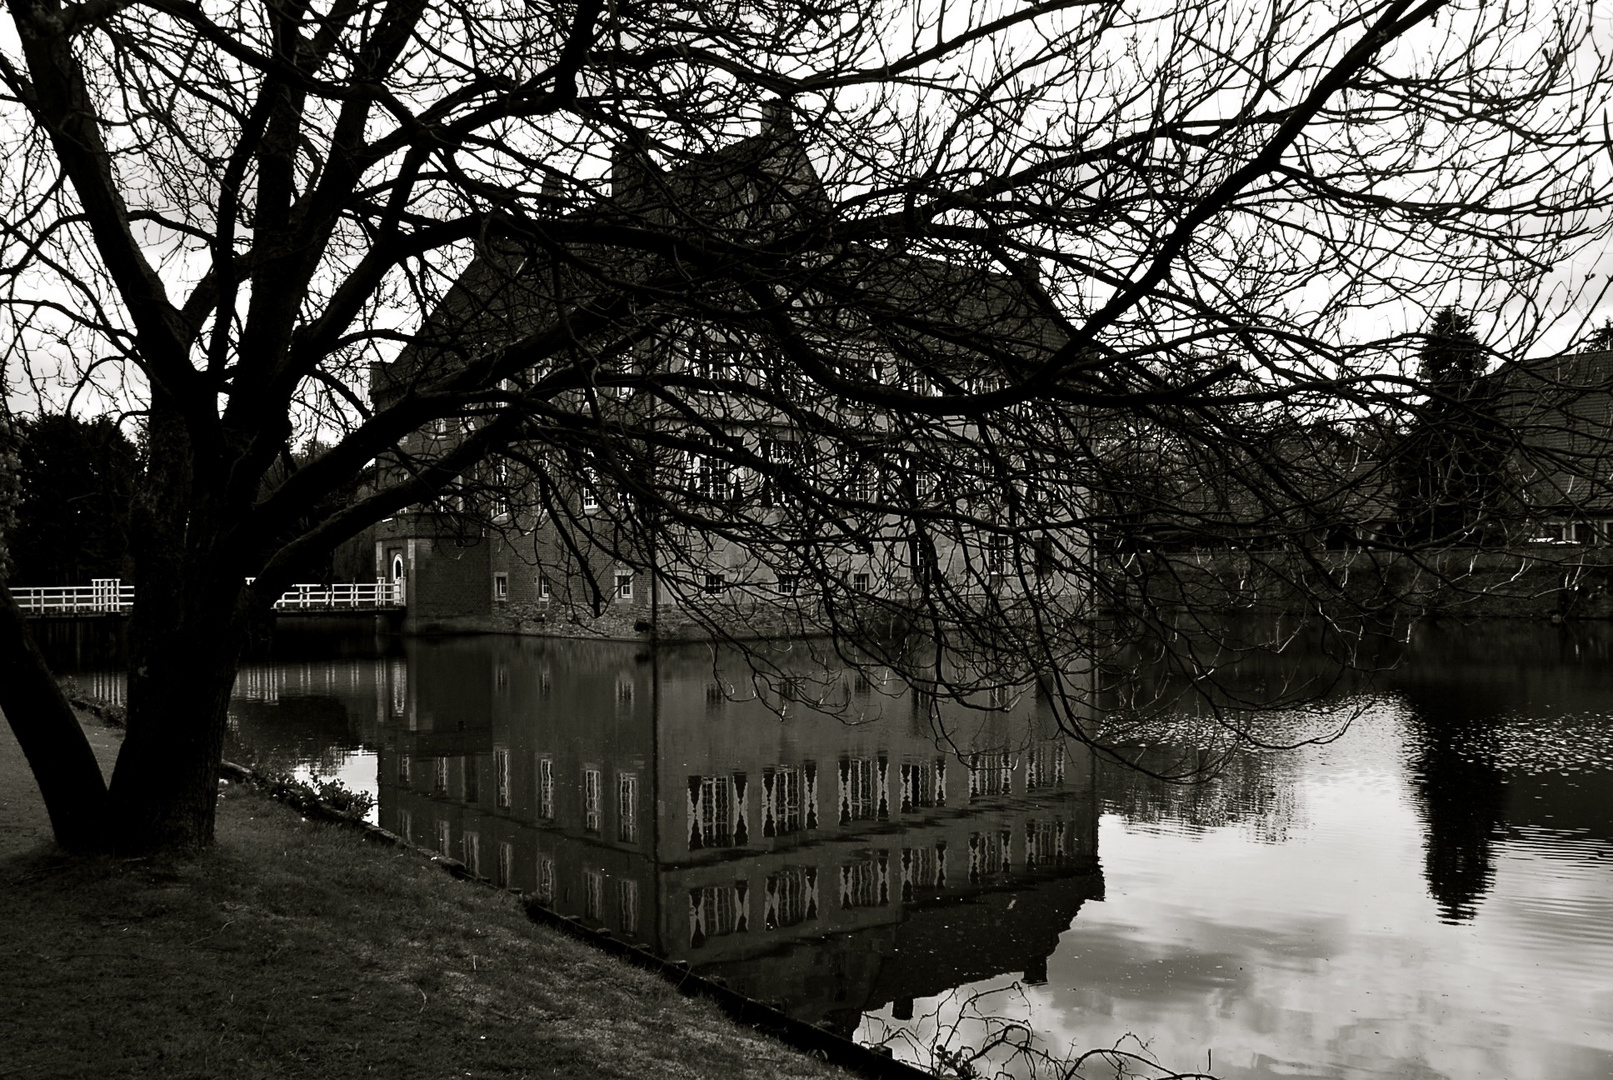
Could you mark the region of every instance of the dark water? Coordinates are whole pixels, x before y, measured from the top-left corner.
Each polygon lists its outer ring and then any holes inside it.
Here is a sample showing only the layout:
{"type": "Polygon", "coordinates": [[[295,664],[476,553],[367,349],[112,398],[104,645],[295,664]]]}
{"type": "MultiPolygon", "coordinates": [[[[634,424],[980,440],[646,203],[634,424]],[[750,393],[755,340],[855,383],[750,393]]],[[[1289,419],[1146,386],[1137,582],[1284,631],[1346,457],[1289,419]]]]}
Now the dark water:
{"type": "MultiPolygon", "coordinates": [[[[1174,1068],[1235,1077],[1613,1077],[1613,627],[1565,630],[1522,625],[1419,631],[1402,663],[1378,678],[1343,677],[1323,709],[1257,716],[1254,733],[1275,743],[1346,732],[1319,745],[1233,756],[1216,782],[1181,787],[1103,764],[1061,740],[1033,697],[995,715],[943,709],[940,739],[928,710],[879,676],[755,686],[743,668],[700,649],[648,653],[627,645],[488,638],[344,645],[343,658],[257,662],[242,672],[231,717],[237,757],[337,778],[379,796],[379,822],[500,882],[837,1030],[927,1063],[929,1044],[978,1047],[1012,1021],[1050,1055],[1122,1043],[1174,1068]],[[808,701],[827,702],[838,716],[816,716],[808,701]]],[[[1135,737],[1127,752],[1146,765],[1178,764],[1198,753],[1200,716],[1135,737]]],[[[1255,666],[1258,679],[1285,682],[1315,659],[1289,655],[1255,666]]],[[[1000,1051],[995,1060],[1018,1073],[1030,1066],[1000,1051]]]]}

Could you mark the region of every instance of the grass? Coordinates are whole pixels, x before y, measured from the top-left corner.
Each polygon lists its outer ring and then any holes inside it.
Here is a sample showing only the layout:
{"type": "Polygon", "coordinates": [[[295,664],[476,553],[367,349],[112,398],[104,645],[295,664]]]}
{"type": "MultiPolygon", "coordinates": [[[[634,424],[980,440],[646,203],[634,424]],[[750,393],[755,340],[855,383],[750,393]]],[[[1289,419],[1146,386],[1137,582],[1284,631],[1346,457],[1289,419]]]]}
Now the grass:
{"type": "Polygon", "coordinates": [[[180,863],[65,858],[47,845],[0,860],[0,1079],[69,1077],[260,1078],[422,1077],[824,1077],[845,1075],[734,1023],[707,1004],[683,998],[661,980],[528,922],[514,897],[452,879],[415,853],[365,843],[352,830],[309,822],[248,787],[230,786],[219,807],[218,843],[201,859],[180,863]]]}

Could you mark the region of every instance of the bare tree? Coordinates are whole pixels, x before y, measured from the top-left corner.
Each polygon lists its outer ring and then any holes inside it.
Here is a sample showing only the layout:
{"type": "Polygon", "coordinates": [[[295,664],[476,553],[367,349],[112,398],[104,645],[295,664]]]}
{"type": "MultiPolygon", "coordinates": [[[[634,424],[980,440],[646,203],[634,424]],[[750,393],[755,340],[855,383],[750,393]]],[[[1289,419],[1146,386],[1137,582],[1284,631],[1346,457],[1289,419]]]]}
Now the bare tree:
{"type": "MultiPolygon", "coordinates": [[[[1455,288],[1524,354],[1562,311],[1544,285],[1554,262],[1604,237],[1609,178],[1593,128],[1609,83],[1587,8],[1364,0],[1324,13],[1307,4],[898,3],[683,5],[280,0],[244,5],[10,1],[0,226],[8,388],[140,413],[148,459],[136,508],[128,732],[98,829],[60,838],[132,851],[194,848],[209,841],[225,708],[246,629],[305,566],[384,516],[488,493],[545,512],[556,541],[644,560],[711,626],[764,583],[811,628],[875,649],[930,692],[969,696],[1038,685],[1073,732],[1092,736],[1074,672],[1176,639],[1181,616],[1161,580],[1237,600],[1243,571],[1190,575],[1160,553],[1205,544],[1272,566],[1301,597],[1346,596],[1314,538],[1349,515],[1377,443],[1418,387],[1400,372],[1408,337],[1384,303],[1434,307],[1455,288]],[[714,592],[695,568],[712,540],[745,549],[758,573],[714,592]],[[843,577],[851,558],[903,561],[908,586],[875,595],[843,577]],[[329,449],[266,485],[287,449],[312,435],[329,449]],[[1124,634],[1100,631],[1104,610],[1122,612],[1124,634]]],[[[26,746],[59,732],[61,719],[9,694],[0,701],[26,746]]],[[[1216,647],[1174,654],[1191,675],[1215,666],[1216,647]]]]}

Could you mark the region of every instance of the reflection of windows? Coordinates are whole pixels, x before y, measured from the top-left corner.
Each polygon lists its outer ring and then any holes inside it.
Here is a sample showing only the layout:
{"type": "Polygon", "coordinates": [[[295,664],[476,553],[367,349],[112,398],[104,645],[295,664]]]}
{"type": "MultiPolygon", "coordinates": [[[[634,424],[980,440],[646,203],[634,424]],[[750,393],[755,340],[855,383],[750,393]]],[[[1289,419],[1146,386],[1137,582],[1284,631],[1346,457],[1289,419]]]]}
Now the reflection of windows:
{"type": "Polygon", "coordinates": [[[463,855],[463,861],[469,874],[473,877],[480,877],[480,854],[479,833],[467,829],[464,835],[462,843],[463,855]]]}
{"type": "Polygon", "coordinates": [[[636,935],[639,924],[639,906],[637,881],[623,878],[616,881],[616,891],[618,930],[625,935],[636,935]]]}
{"type": "Polygon", "coordinates": [[[748,884],[739,880],[732,885],[690,889],[690,944],[696,948],[712,937],[748,931],[748,884]]]}
{"type": "Polygon", "coordinates": [[[907,901],[913,900],[916,892],[943,888],[945,883],[944,871],[945,847],[944,843],[938,845],[902,849],[902,900],[907,901]]]}
{"type": "Polygon", "coordinates": [[[447,792],[449,771],[447,757],[438,755],[434,763],[434,771],[433,790],[440,794],[447,792]]]}
{"type": "Polygon", "coordinates": [[[802,768],[781,766],[763,770],[764,836],[784,835],[802,830],[804,823],[803,813],[805,780],[802,768]]]}
{"type": "Polygon", "coordinates": [[[469,803],[477,803],[480,797],[478,761],[474,755],[466,755],[463,761],[463,786],[464,802],[469,803]]]}
{"type": "Polygon", "coordinates": [[[436,823],[437,827],[437,849],[439,854],[445,857],[451,856],[451,827],[449,821],[445,819],[438,819],[436,823]]]}
{"type": "Polygon", "coordinates": [[[508,748],[495,748],[494,753],[495,777],[495,802],[498,807],[505,808],[511,806],[511,777],[510,754],[508,748]]]}
{"type": "Polygon", "coordinates": [[[636,774],[625,772],[618,775],[618,841],[634,844],[637,838],[637,787],[636,774]]]}
{"type": "Polygon", "coordinates": [[[404,841],[412,843],[412,813],[407,810],[400,809],[397,813],[396,826],[396,832],[404,841]]]}
{"type": "Polygon", "coordinates": [[[508,888],[512,886],[514,875],[514,852],[513,845],[508,842],[500,842],[498,852],[498,859],[495,882],[500,888],[508,888]]]}
{"type": "Polygon", "coordinates": [[[745,777],[742,772],[731,775],[689,776],[689,792],[690,848],[742,846],[748,841],[744,809],[745,777]]]}
{"type": "Polygon", "coordinates": [[[877,804],[874,762],[868,759],[842,759],[840,763],[841,801],[840,818],[842,825],[853,821],[871,820],[876,816],[877,804]]]}
{"type": "Polygon", "coordinates": [[[1012,767],[1011,756],[1007,750],[997,751],[971,753],[968,758],[969,778],[969,792],[971,798],[1012,794],[1012,767]]]}
{"type": "Polygon", "coordinates": [[[397,778],[400,783],[406,785],[410,783],[411,777],[411,756],[405,753],[399,755],[397,765],[397,778]]]}
{"type": "Polygon", "coordinates": [[[1011,868],[1011,833],[1005,830],[1000,831],[992,830],[984,832],[971,833],[969,840],[969,880],[977,884],[984,875],[1009,872],[1011,868]]]}
{"type": "Polygon", "coordinates": [[[1044,788],[1055,787],[1063,783],[1065,758],[1062,745],[1044,744],[1031,747],[1026,754],[1026,771],[1025,790],[1029,792],[1044,788]]]}
{"type": "Polygon", "coordinates": [[[840,905],[842,909],[882,905],[889,903],[888,868],[888,853],[880,849],[867,857],[840,864],[840,905]]]}
{"type": "Polygon", "coordinates": [[[546,757],[539,760],[539,818],[545,821],[553,821],[555,817],[555,792],[553,760],[546,757]]]}
{"type": "Polygon", "coordinates": [[[600,771],[596,769],[585,769],[583,774],[584,800],[584,830],[591,832],[600,832],[601,798],[601,778],[600,771]]]}
{"type": "Polygon", "coordinates": [[[792,926],[817,917],[817,871],[811,867],[793,867],[781,870],[767,878],[766,887],[764,926],[769,929],[792,926]]]}
{"type": "Polygon", "coordinates": [[[945,801],[944,784],[944,759],[939,758],[933,763],[904,763],[901,767],[901,812],[910,813],[917,809],[943,805],[945,801]]]}
{"type": "Polygon", "coordinates": [[[587,870],[584,874],[585,895],[584,900],[584,914],[587,919],[602,922],[604,902],[603,898],[604,888],[604,874],[596,870],[587,870]]]}
{"type": "Polygon", "coordinates": [[[554,859],[540,856],[538,864],[537,887],[536,891],[538,900],[543,903],[553,903],[555,899],[555,866],[554,859]]]}
{"type": "Polygon", "coordinates": [[[1031,820],[1026,822],[1026,837],[1025,866],[1028,871],[1062,864],[1065,853],[1065,823],[1061,818],[1050,822],[1031,820]]]}

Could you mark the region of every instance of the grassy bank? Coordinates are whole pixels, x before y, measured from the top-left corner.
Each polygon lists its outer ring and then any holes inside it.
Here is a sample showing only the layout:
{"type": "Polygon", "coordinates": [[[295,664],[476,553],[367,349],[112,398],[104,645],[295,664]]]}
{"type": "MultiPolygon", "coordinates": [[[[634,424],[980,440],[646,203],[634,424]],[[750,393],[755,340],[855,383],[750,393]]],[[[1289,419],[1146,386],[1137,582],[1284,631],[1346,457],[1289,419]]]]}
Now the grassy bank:
{"type": "Polygon", "coordinates": [[[826,1077],[840,1073],[729,1021],[712,1007],[683,998],[661,980],[528,922],[514,897],[454,880],[416,854],[365,843],[349,830],[307,822],[254,790],[234,785],[221,801],[215,849],[189,863],[66,859],[45,844],[0,857],[0,1077],[36,1080],[47,1077],[306,1077],[324,1080],[363,1075],[394,1077],[826,1077]]]}

